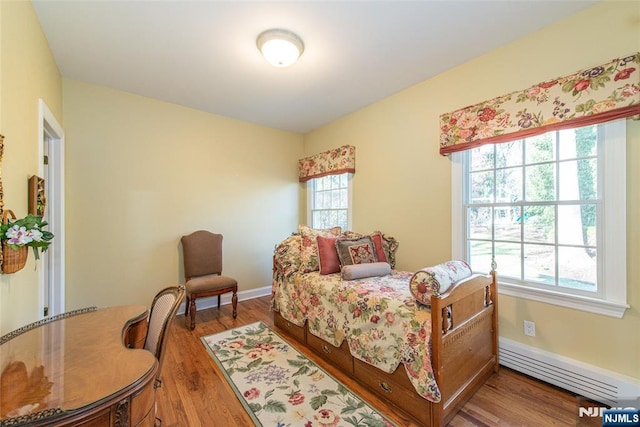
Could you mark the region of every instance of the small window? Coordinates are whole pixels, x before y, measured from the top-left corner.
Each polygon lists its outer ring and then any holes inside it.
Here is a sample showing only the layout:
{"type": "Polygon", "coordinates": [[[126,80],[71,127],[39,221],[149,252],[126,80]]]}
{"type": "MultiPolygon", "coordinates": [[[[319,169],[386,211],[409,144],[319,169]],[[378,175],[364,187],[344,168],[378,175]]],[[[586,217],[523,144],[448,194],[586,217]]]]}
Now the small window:
{"type": "Polygon", "coordinates": [[[308,209],[309,215],[308,222],[312,228],[320,229],[340,226],[344,230],[350,229],[351,221],[351,173],[344,173],[339,175],[330,175],[313,179],[308,181],[308,209]]]}

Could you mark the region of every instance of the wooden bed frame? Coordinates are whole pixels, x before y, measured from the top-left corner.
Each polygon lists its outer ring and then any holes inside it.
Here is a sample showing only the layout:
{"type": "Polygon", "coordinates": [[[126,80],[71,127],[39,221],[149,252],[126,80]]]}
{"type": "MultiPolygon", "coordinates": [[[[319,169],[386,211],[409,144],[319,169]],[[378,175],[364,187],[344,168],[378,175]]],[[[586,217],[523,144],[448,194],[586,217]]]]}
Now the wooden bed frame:
{"type": "Polygon", "coordinates": [[[419,425],[430,426],[442,426],[447,424],[464,404],[493,373],[498,371],[498,327],[497,280],[495,271],[488,275],[475,275],[454,284],[449,291],[439,297],[431,296],[432,343],[432,365],[442,397],[440,403],[433,403],[419,396],[410,382],[402,365],[392,374],[388,374],[351,356],[346,340],[339,349],[309,333],[306,326],[302,327],[293,324],[282,317],[278,312],[274,312],[274,323],[277,328],[308,347],[349,376],[396,407],[419,425]]]}

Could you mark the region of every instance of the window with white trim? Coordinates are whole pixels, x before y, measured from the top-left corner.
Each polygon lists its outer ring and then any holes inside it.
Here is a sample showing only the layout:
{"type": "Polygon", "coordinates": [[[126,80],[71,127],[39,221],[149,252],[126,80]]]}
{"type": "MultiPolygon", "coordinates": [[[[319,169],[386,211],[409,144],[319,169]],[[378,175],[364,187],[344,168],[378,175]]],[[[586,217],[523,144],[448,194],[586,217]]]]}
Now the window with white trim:
{"type": "Polygon", "coordinates": [[[344,173],[336,175],[329,175],[309,180],[307,189],[308,199],[308,223],[312,228],[319,229],[329,228],[339,226],[344,230],[351,229],[351,173],[344,173]]]}
{"type": "Polygon", "coordinates": [[[454,257],[465,259],[475,272],[489,271],[492,259],[496,260],[501,293],[613,316],[621,317],[627,307],[626,294],[626,123],[621,121],[551,132],[522,140],[496,144],[488,144],[453,155],[454,167],[453,183],[454,257]]]}

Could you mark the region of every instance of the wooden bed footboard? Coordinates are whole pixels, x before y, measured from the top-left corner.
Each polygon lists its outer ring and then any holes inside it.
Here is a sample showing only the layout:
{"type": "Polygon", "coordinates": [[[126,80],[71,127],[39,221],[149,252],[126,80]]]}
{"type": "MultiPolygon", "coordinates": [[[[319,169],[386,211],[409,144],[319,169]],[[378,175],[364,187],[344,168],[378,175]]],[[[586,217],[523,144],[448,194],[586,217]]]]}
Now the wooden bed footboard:
{"type": "Polygon", "coordinates": [[[418,395],[410,382],[402,365],[392,374],[387,374],[351,356],[345,341],[338,349],[309,333],[306,325],[302,327],[293,324],[282,317],[278,312],[274,312],[274,323],[276,327],[320,355],[327,361],[371,391],[395,406],[421,426],[442,426],[448,423],[463,405],[498,367],[497,279],[494,272],[487,276],[475,275],[458,282],[445,294],[431,299],[432,331],[432,364],[437,382],[443,399],[438,403],[430,402],[418,395]]]}
{"type": "Polygon", "coordinates": [[[435,425],[445,425],[475,392],[493,373],[498,371],[498,319],[497,296],[497,278],[494,270],[490,275],[474,275],[458,282],[446,293],[438,297],[432,296],[431,301],[432,329],[432,365],[437,383],[443,399],[432,408],[435,425]]]}

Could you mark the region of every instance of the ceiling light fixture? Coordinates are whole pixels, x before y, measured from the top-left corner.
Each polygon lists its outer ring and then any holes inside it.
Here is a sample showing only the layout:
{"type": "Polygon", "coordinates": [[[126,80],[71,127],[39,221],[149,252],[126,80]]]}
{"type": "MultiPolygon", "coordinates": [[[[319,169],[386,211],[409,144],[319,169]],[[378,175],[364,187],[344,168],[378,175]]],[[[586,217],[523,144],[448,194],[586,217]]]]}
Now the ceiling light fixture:
{"type": "Polygon", "coordinates": [[[295,63],[304,50],[304,45],[302,39],[294,33],[290,31],[282,29],[272,29],[262,32],[257,38],[256,43],[259,50],[270,64],[276,67],[287,67],[295,63]]]}

